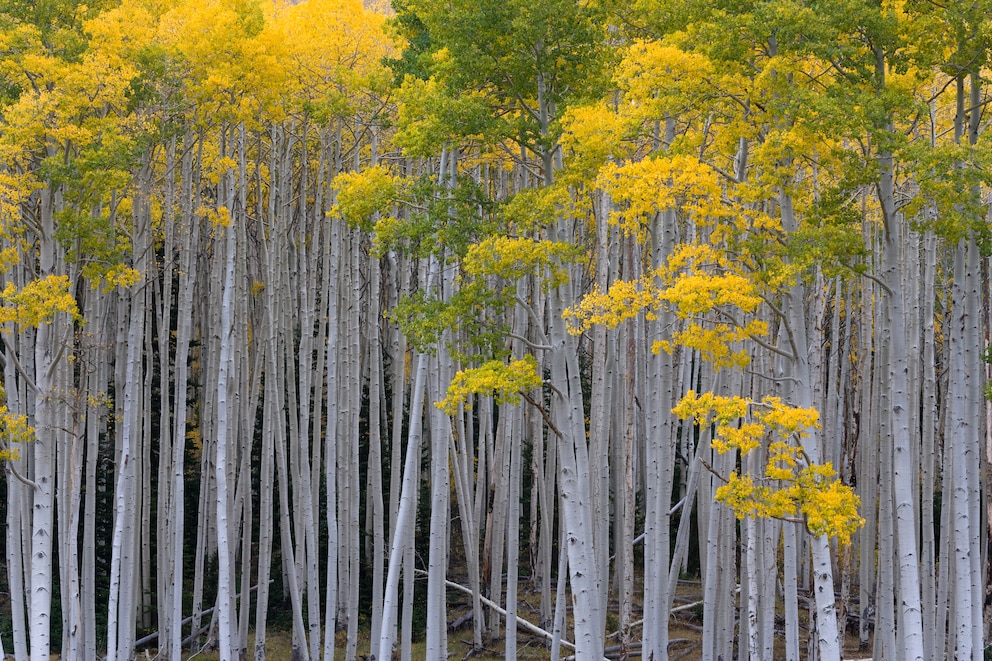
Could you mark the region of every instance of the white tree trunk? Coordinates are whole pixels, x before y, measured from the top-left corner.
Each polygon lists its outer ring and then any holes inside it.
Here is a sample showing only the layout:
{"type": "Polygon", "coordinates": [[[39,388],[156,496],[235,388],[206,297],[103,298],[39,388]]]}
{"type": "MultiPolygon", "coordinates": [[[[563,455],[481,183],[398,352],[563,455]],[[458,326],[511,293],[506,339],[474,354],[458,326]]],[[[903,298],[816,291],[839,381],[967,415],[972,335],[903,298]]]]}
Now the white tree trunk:
{"type": "Polygon", "coordinates": [[[923,661],[923,635],[917,529],[917,502],[914,492],[914,469],[908,393],[908,369],[906,347],[906,318],[903,297],[901,242],[903,233],[902,220],[895,211],[891,155],[881,157],[882,174],[879,186],[879,195],[886,223],[884,245],[887,283],[890,293],[887,299],[885,325],[891,334],[889,358],[888,384],[891,391],[890,411],[885,412],[892,417],[891,428],[893,447],[893,478],[892,485],[896,532],[899,590],[899,634],[904,643],[900,656],[907,661],[923,661]]]}
{"type": "Polygon", "coordinates": [[[226,228],[225,271],[221,311],[219,367],[216,388],[217,417],[216,422],[216,457],[214,466],[217,491],[215,509],[217,532],[218,578],[216,613],[219,631],[218,650],[222,661],[230,661],[239,654],[233,622],[233,553],[232,542],[229,538],[231,526],[232,497],[228,485],[228,469],[229,431],[233,410],[229,402],[231,382],[233,331],[234,282],[236,251],[236,229],[233,223],[226,228]]]}
{"type": "MultiPolygon", "coordinates": [[[[406,457],[403,473],[399,504],[391,541],[383,603],[382,629],[379,641],[373,641],[377,659],[391,659],[395,639],[398,589],[401,563],[412,541],[409,537],[411,535],[416,514],[418,466],[423,425],[423,414],[427,385],[428,354],[419,354],[417,361],[411,403],[406,457]]],[[[431,258],[427,281],[429,286],[435,280],[438,269],[437,261],[431,258]]],[[[412,571],[404,582],[404,586],[412,577],[412,571]]]]}
{"type": "Polygon", "coordinates": [[[565,287],[560,287],[549,296],[550,354],[552,381],[560,392],[552,400],[552,417],[557,430],[559,453],[561,510],[566,530],[566,545],[572,592],[576,651],[583,658],[601,658],[603,653],[605,616],[600,591],[605,589],[605,582],[599,571],[598,554],[606,551],[595,547],[590,509],[589,458],[586,443],[579,370],[574,338],[568,335],[562,318],[565,287]]]}

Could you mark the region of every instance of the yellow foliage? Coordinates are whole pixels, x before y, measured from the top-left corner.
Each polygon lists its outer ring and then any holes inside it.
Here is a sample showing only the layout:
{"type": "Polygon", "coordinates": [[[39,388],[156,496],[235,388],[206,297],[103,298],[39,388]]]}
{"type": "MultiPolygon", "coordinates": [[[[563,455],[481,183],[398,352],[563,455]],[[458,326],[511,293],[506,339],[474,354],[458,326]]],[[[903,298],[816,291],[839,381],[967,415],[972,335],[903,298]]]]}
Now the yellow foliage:
{"type": "MultiPolygon", "coordinates": [[[[731,346],[740,339],[750,336],[748,329],[733,327],[727,324],[718,324],[708,327],[698,324],[690,324],[686,329],[673,333],[673,341],[657,340],[651,348],[656,353],[663,351],[673,353],[676,344],[698,351],[701,358],[712,364],[715,370],[730,367],[746,367],[750,362],[750,355],[746,349],[735,349],[731,346]]],[[[753,327],[763,332],[768,328],[764,322],[754,322],[753,327]]]]}
{"type": "Polygon", "coordinates": [[[223,156],[212,161],[206,175],[211,184],[216,185],[220,182],[223,177],[231,172],[239,166],[235,159],[228,156],[223,156]]]}
{"type": "Polygon", "coordinates": [[[466,273],[478,276],[491,275],[513,280],[547,269],[551,277],[545,282],[545,286],[553,288],[567,281],[567,273],[560,263],[576,253],[575,245],[543,240],[503,236],[490,236],[480,242],[470,246],[463,261],[463,267],[466,273]]]}
{"type": "Polygon", "coordinates": [[[80,318],[75,299],[70,292],[70,282],[67,276],[48,275],[44,278],[30,282],[19,290],[10,282],[0,294],[0,298],[8,304],[0,308],[0,323],[15,322],[20,327],[36,327],[43,323],[50,323],[58,313],[65,313],[76,319],[80,318]]]}
{"type": "Polygon", "coordinates": [[[801,472],[798,480],[796,499],[805,518],[807,526],[814,535],[824,534],[837,537],[842,544],[849,544],[851,535],[866,522],[858,513],[860,498],[850,487],[841,483],[833,469],[831,463],[808,467],[801,472]]]}
{"type": "Polygon", "coordinates": [[[118,264],[113,266],[99,277],[91,282],[91,287],[95,289],[99,286],[102,291],[108,292],[118,287],[125,288],[129,288],[140,282],[142,278],[141,273],[135,269],[128,267],[123,264],[118,264]]]}
{"type": "MultiPolygon", "coordinates": [[[[0,404],[0,461],[17,461],[20,457],[19,450],[11,445],[31,442],[35,437],[35,429],[29,425],[26,416],[10,412],[5,402],[0,404]]],[[[6,394],[4,389],[0,386],[0,400],[6,400],[6,394]]]]}
{"type": "Polygon", "coordinates": [[[860,499],[850,487],[841,483],[831,465],[827,463],[788,472],[788,477],[782,472],[780,477],[767,476],[764,481],[749,474],[741,475],[732,472],[726,484],[717,489],[715,498],[732,509],[738,518],[751,517],[791,518],[801,516],[811,534],[835,537],[843,544],[849,544],[851,536],[865,521],[858,513],[860,499]],[[768,482],[785,481],[785,487],[775,487],[768,482]]]}
{"type": "Polygon", "coordinates": [[[214,227],[227,227],[230,225],[231,217],[229,209],[225,206],[212,206],[202,205],[196,209],[196,214],[203,217],[214,227]]]}
{"type": "Polygon", "coordinates": [[[713,274],[697,271],[678,278],[667,288],[660,291],[658,295],[659,299],[674,304],[678,317],[685,318],[707,313],[718,307],[735,307],[746,313],[753,312],[762,302],[751,280],[744,276],[733,273],[713,274]]]}
{"type": "Polygon", "coordinates": [[[769,486],[755,482],[754,477],[748,474],[742,475],[732,471],[726,484],[718,488],[715,493],[715,499],[732,509],[738,518],[751,517],[789,518],[796,515],[796,504],[790,496],[788,490],[775,489],[769,486]]]}
{"type": "Polygon", "coordinates": [[[361,171],[343,172],[334,178],[332,186],[337,192],[336,204],[329,214],[341,217],[351,225],[360,225],[366,223],[374,214],[383,212],[390,208],[399,195],[400,187],[400,180],[391,174],[385,167],[378,165],[361,171]]]}
{"type": "Polygon", "coordinates": [[[384,30],[385,18],[382,13],[366,9],[360,0],[309,0],[305,2],[280,5],[260,38],[274,53],[284,50],[288,51],[284,60],[274,62],[273,66],[283,67],[293,83],[291,89],[307,101],[322,103],[338,98],[342,93],[354,97],[354,93],[386,75],[383,59],[396,54],[397,47],[384,30]]]}
{"type": "Polygon", "coordinates": [[[574,207],[575,201],[568,187],[556,182],[554,185],[537,188],[524,189],[513,196],[502,209],[502,215],[506,220],[511,230],[520,233],[537,231],[545,227],[553,226],[559,217],[566,216],[574,217],[578,215],[574,207]]]}
{"type": "Polygon", "coordinates": [[[542,383],[536,359],[530,355],[518,360],[511,360],[508,364],[498,360],[488,361],[478,367],[457,372],[450,384],[445,398],[435,403],[436,407],[450,415],[456,413],[459,405],[464,403],[471,394],[491,394],[495,396],[497,403],[519,403],[520,393],[540,387],[542,383]]]}
{"type": "Polygon", "coordinates": [[[636,281],[615,281],[605,293],[596,288],[564,313],[570,332],[578,335],[594,325],[603,325],[612,328],[644,311],[651,319],[664,307],[672,308],[678,318],[693,322],[672,335],[671,339],[657,340],[652,347],[654,351],[673,351],[677,344],[699,351],[702,357],[717,368],[746,366],[750,360],[749,351],[734,344],[768,333],[767,323],[757,319],[733,321],[734,315],[727,313],[735,309],[746,314],[754,313],[763,300],[753,281],[746,276],[729,269],[726,262],[713,247],[705,244],[685,244],[675,249],[666,265],[636,281]],[[704,318],[715,311],[723,314],[720,322],[704,318]]]}
{"type": "Polygon", "coordinates": [[[657,41],[647,41],[637,40],[629,46],[623,59],[617,69],[615,77],[619,87],[625,91],[624,100],[625,112],[638,115],[642,122],[666,117],[683,115],[687,112],[698,112],[699,107],[696,103],[702,95],[712,94],[712,86],[710,82],[716,75],[712,62],[703,55],[686,51],[657,41]]]}
{"type": "Polygon", "coordinates": [[[850,537],[865,521],[858,514],[860,499],[851,488],[841,483],[830,463],[807,465],[802,448],[789,443],[788,439],[803,436],[806,429],[818,427],[818,412],[814,409],[789,406],[776,397],[765,397],[759,403],[747,398],[721,396],[710,393],[698,394],[690,389],[672,412],[682,419],[693,419],[697,425],[715,425],[712,447],[720,453],[739,451],[743,456],[759,448],[765,438],[778,437],[767,446],[767,460],[762,476],[733,472],[715,494],[716,499],[731,508],[738,518],[751,517],[802,518],[812,534],[836,537],[843,544],[849,543],[850,537]]]}
{"type": "Polygon", "coordinates": [[[680,418],[685,419],[693,418],[698,425],[708,424],[714,420],[723,426],[745,416],[751,403],[749,399],[736,396],[720,396],[710,392],[698,394],[693,390],[689,390],[672,412],[680,418]]]}
{"type": "Polygon", "coordinates": [[[153,40],[155,36],[156,19],[141,0],[124,0],[119,6],[102,12],[96,17],[86,22],[83,26],[90,37],[90,49],[125,63],[139,49],[153,40]]]}
{"type": "Polygon", "coordinates": [[[208,122],[216,118],[243,122],[256,128],[262,120],[279,121],[302,108],[311,110],[321,123],[331,115],[347,113],[346,106],[371,88],[381,87],[387,75],[382,60],[397,48],[383,31],[384,16],[365,9],[359,0],[310,0],[304,3],[281,3],[268,0],[180,0],[161,16],[154,38],[184,63],[189,72],[185,75],[189,97],[200,105],[200,118],[208,122]]]}
{"type": "Polygon", "coordinates": [[[19,261],[19,252],[17,248],[12,246],[9,246],[0,250],[0,272],[6,272],[15,264],[19,261]]]}
{"type": "Polygon", "coordinates": [[[733,448],[739,449],[742,454],[746,454],[760,446],[762,440],[768,431],[760,422],[742,422],[738,424],[722,424],[717,426],[716,435],[713,442],[713,447],[722,453],[728,452],[733,448]]]}
{"type": "Polygon", "coordinates": [[[719,175],[709,166],[693,156],[675,155],[644,159],[619,165],[609,163],[602,167],[596,185],[610,195],[622,208],[611,213],[610,220],[643,241],[646,235],[646,223],[658,213],[670,209],[678,209],[684,214],[691,216],[698,225],[707,226],[732,217],[732,210],[723,203],[724,187],[719,175]]]}
{"type": "Polygon", "coordinates": [[[632,130],[631,123],[603,103],[594,105],[573,107],[567,110],[562,120],[563,130],[561,141],[563,149],[572,155],[570,159],[571,167],[575,167],[574,160],[579,160],[588,167],[599,167],[609,158],[621,158],[627,156],[634,144],[625,144],[625,139],[632,130]]]}
{"type": "Polygon", "coordinates": [[[650,280],[645,278],[638,281],[617,281],[612,284],[607,292],[602,292],[597,287],[581,299],[579,303],[565,311],[563,315],[567,323],[569,332],[576,335],[583,333],[594,325],[603,325],[609,328],[614,328],[624,321],[634,317],[642,311],[655,305],[657,301],[650,280]]]}
{"type": "Polygon", "coordinates": [[[770,427],[776,428],[784,435],[796,433],[802,434],[805,429],[819,427],[819,415],[817,410],[812,408],[803,409],[790,406],[782,403],[781,398],[769,396],[762,399],[761,408],[756,415],[770,427]]]}

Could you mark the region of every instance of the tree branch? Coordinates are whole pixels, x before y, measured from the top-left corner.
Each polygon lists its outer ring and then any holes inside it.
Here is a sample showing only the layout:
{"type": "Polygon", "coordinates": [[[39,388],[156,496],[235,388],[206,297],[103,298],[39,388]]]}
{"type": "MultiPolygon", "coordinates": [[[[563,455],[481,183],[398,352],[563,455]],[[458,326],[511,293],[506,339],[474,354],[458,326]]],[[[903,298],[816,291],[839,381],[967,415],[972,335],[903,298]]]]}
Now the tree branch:
{"type": "Polygon", "coordinates": [[[24,378],[27,385],[31,391],[37,394],[39,390],[34,381],[28,374],[16,357],[16,351],[10,342],[6,333],[0,331],[0,335],[7,350],[6,356],[12,360],[15,367],[20,375],[24,378]]]}
{"type": "MultiPolygon", "coordinates": [[[[549,632],[529,622],[518,615],[516,618],[516,624],[531,633],[545,638],[549,640],[553,640],[553,635],[549,632]]],[[[481,602],[488,607],[498,612],[506,618],[507,611],[491,600],[483,596],[479,595],[481,602]]],[[[445,583],[447,587],[457,590],[469,595],[475,596],[475,594],[471,589],[449,580],[445,579],[445,583]]],[[[559,644],[573,650],[576,649],[574,644],[562,639],[559,644]]],[[[420,575],[427,576],[428,572],[421,569],[415,569],[414,572],[420,575]]]]}
{"type": "Polygon", "coordinates": [[[538,410],[541,414],[549,428],[553,431],[558,438],[562,438],[563,434],[559,430],[552,421],[549,415],[542,405],[541,405],[524,392],[521,391],[520,394],[524,399],[538,410]]]}
{"type": "Polygon", "coordinates": [[[6,462],[5,466],[9,474],[13,475],[16,479],[26,486],[35,490],[39,490],[39,485],[35,482],[24,476],[14,468],[10,462],[6,462]]]}
{"type": "Polygon", "coordinates": [[[507,333],[508,337],[518,340],[522,342],[530,348],[537,351],[547,351],[552,349],[552,347],[548,345],[543,345],[537,344],[531,341],[524,337],[514,333],[507,333]]]}

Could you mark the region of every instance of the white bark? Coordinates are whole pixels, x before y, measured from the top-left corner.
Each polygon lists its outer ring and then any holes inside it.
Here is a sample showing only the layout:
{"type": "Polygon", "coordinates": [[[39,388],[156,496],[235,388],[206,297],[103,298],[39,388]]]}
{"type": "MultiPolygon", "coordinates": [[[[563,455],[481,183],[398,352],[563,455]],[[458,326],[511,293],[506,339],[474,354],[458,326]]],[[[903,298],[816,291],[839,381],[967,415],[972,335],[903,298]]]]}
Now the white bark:
{"type": "Polygon", "coordinates": [[[559,452],[561,508],[566,530],[566,546],[572,591],[576,650],[584,658],[602,658],[604,643],[603,633],[605,620],[600,591],[605,589],[605,582],[598,569],[598,554],[606,551],[595,547],[589,503],[591,492],[589,481],[589,457],[586,443],[579,370],[574,338],[567,334],[562,316],[567,287],[560,287],[549,296],[549,338],[552,381],[560,392],[552,400],[552,415],[557,431],[559,452]]]}
{"type": "Polygon", "coordinates": [[[217,488],[216,512],[218,568],[218,582],[216,611],[219,631],[218,650],[222,661],[230,661],[239,654],[233,621],[233,554],[232,543],[229,537],[231,525],[232,496],[228,486],[228,452],[230,443],[228,431],[233,411],[229,403],[231,382],[233,330],[234,280],[236,252],[236,229],[233,224],[226,228],[225,269],[220,331],[221,337],[218,376],[216,385],[217,407],[215,477],[217,488]]]}
{"type": "Polygon", "coordinates": [[[891,427],[893,450],[893,476],[892,487],[896,533],[900,607],[898,611],[900,636],[904,643],[900,655],[907,661],[923,661],[923,633],[916,521],[917,502],[913,488],[912,441],[908,395],[908,370],[906,348],[906,323],[904,309],[900,244],[903,230],[900,226],[902,220],[895,212],[892,187],[892,156],[886,155],[881,158],[882,175],[879,187],[879,194],[886,223],[884,244],[887,282],[890,291],[887,301],[885,323],[890,334],[888,383],[891,393],[890,410],[885,412],[892,417],[891,427]]]}
{"type": "MultiPolygon", "coordinates": [[[[379,641],[373,643],[377,659],[391,659],[395,637],[398,585],[402,558],[411,541],[409,537],[416,511],[417,489],[415,478],[419,459],[423,420],[424,401],[426,393],[428,358],[427,354],[419,354],[412,393],[406,458],[403,473],[399,504],[391,544],[384,592],[382,630],[379,641]]],[[[427,281],[432,282],[438,267],[433,259],[427,281]]]]}
{"type": "MultiPolygon", "coordinates": [[[[450,517],[449,498],[450,486],[448,446],[451,433],[449,418],[433,406],[429,412],[431,452],[430,484],[431,492],[430,537],[428,561],[426,644],[427,659],[446,659],[448,654],[446,633],[447,629],[447,609],[445,584],[448,560],[448,524],[450,517]]],[[[441,363],[447,359],[445,350],[439,346],[437,357],[430,360],[429,369],[432,373],[428,390],[432,398],[441,399],[446,389],[442,376],[451,374],[441,363]]]]}
{"type": "Polygon", "coordinates": [[[325,617],[324,626],[324,661],[332,661],[334,657],[334,644],[338,606],[338,529],[336,472],[338,437],[339,349],[338,345],[339,323],[338,277],[340,257],[340,237],[339,222],[331,220],[329,252],[327,268],[331,271],[327,299],[328,330],[326,340],[326,347],[328,364],[326,378],[327,404],[324,459],[325,465],[327,535],[325,617]]]}
{"type": "MultiPolygon", "coordinates": [[[[804,308],[805,292],[803,286],[797,284],[792,287],[787,297],[785,305],[787,341],[781,343],[790,345],[793,355],[788,362],[787,374],[792,380],[792,403],[801,408],[812,408],[815,402],[814,392],[816,377],[810,365],[810,357],[821,345],[822,329],[807,323],[804,308]]],[[[814,583],[813,587],[816,606],[816,630],[818,638],[818,649],[821,661],[839,661],[841,652],[840,632],[838,628],[836,602],[833,586],[833,570],[830,545],[826,537],[822,535],[811,540],[811,557],[814,583]]],[[[810,430],[802,439],[802,448],[810,464],[821,463],[820,436],[815,430],[810,430]]],[[[796,225],[791,199],[783,194],[780,198],[783,227],[787,230],[795,229],[796,225]]]]}
{"type": "MultiPolygon", "coordinates": [[[[115,661],[118,654],[129,659],[133,652],[135,607],[134,602],[137,590],[135,571],[137,563],[136,551],[137,519],[140,500],[137,482],[139,478],[140,445],[142,436],[140,410],[143,406],[142,396],[144,383],[141,357],[144,349],[145,331],[145,288],[138,288],[129,295],[121,294],[117,300],[128,313],[126,340],[126,359],[124,367],[122,419],[117,427],[120,434],[115,499],[114,529],[112,547],[110,595],[108,605],[107,659],[115,661]]],[[[146,228],[142,222],[140,207],[136,204],[136,222],[134,244],[136,255],[135,264],[140,267],[147,263],[142,254],[145,249],[146,228]]]]}

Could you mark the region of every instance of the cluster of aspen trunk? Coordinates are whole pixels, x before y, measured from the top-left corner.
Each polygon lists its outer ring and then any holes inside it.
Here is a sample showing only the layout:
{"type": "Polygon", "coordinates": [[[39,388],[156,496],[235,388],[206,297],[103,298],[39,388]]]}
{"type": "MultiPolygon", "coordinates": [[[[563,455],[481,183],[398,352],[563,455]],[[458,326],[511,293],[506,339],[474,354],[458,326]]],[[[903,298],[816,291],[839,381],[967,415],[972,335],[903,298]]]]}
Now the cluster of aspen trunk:
{"type": "Polygon", "coordinates": [[[398,80],[382,59],[402,55],[401,30],[355,2],[251,3],[129,2],[92,8],[66,1],[53,10],[89,16],[72,57],[50,45],[66,34],[29,28],[0,8],[0,47],[12,49],[0,103],[0,331],[3,560],[0,651],[21,659],[132,659],[141,649],[173,661],[212,648],[224,659],[264,658],[275,612],[297,659],[447,659],[450,621],[461,619],[473,650],[523,655],[522,632],[552,659],[669,658],[675,620],[696,607],[694,654],[705,660],[838,660],[854,650],[881,660],[983,659],[988,629],[991,423],[986,398],[992,303],[983,148],[984,69],[934,70],[912,84],[932,95],[912,115],[873,113],[859,144],[853,124],[831,137],[781,99],[790,85],[809,93],[864,75],[852,99],[902,94],[912,83],[885,77],[903,62],[884,42],[857,44],[874,65],[858,70],[850,52],[811,53],[762,30],[732,82],[673,37],[657,50],[615,28],[624,14],[559,0],[548,5],[603,28],[587,50],[573,44],[586,33],[533,6],[526,21],[459,1],[461,12],[491,11],[527,47],[469,40],[428,8],[417,17],[435,42],[430,80],[398,80]],[[782,401],[816,422],[762,431],[753,450],[726,443],[782,401]],[[858,244],[839,257],[828,232],[809,234],[831,191],[840,193],[837,230],[858,244]],[[678,415],[678,406],[700,393],[745,405],[735,417],[678,415]],[[583,107],[569,75],[609,68],[603,102],[583,107]],[[856,526],[838,534],[827,513],[857,504],[856,526]],[[524,62],[468,64],[500,46],[524,62]],[[909,165],[903,138],[933,149],[909,165]],[[979,175],[952,179],[955,197],[935,181],[972,167],[979,175]],[[725,494],[748,475],[760,488],[725,494]],[[325,62],[317,45],[342,43],[325,62]],[[947,231],[942,216],[968,219],[947,231]]]}

